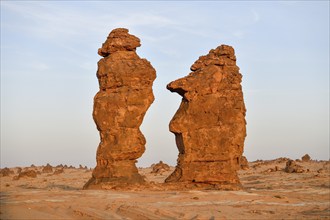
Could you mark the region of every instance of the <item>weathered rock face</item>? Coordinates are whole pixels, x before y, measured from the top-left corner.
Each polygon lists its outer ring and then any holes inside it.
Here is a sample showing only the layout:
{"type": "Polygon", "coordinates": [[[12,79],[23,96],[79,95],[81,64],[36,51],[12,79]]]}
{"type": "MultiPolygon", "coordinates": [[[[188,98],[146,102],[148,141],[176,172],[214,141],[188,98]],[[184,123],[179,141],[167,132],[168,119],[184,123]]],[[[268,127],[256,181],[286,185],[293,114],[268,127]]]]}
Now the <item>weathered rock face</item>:
{"type": "Polygon", "coordinates": [[[246,135],[245,107],[241,85],[241,80],[242,76],[239,72],[239,68],[236,65],[236,58],[232,47],[226,45],[222,45],[213,49],[205,56],[201,56],[191,67],[192,72],[187,76],[170,83],[166,87],[172,92],[176,92],[182,96],[182,101],[180,106],[170,123],[170,131],[175,134],[176,142],[179,151],[178,162],[175,170],[166,180],[166,182],[184,182],[207,183],[219,185],[226,185],[233,189],[237,188],[240,184],[236,171],[240,169],[239,161],[243,151],[244,142],[246,135]]]}
{"type": "Polygon", "coordinates": [[[139,38],[129,34],[127,29],[121,28],[113,30],[109,35],[106,41],[98,51],[98,54],[104,57],[98,63],[97,78],[98,76],[100,91],[95,95],[94,102],[93,117],[99,131],[101,140],[97,152],[97,165],[93,172],[93,176],[83,188],[100,188],[100,185],[106,184],[108,187],[112,185],[116,186],[122,183],[140,183],[145,180],[139,175],[135,164],[137,159],[144,153],[146,141],[139,128],[146,112],[154,100],[152,89],[153,82],[156,77],[156,72],[150,63],[145,59],[141,59],[134,50],[141,45],[139,38]]]}

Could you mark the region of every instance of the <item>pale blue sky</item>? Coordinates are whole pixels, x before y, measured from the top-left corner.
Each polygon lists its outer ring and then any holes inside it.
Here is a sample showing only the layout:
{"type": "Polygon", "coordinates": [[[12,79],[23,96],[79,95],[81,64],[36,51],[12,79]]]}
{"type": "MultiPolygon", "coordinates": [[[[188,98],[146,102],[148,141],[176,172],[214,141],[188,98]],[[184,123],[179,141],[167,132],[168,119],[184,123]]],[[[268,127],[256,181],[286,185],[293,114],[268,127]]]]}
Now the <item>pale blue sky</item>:
{"type": "Polygon", "coordinates": [[[94,166],[96,150],[99,142],[99,135],[92,118],[93,97],[99,89],[96,76],[97,62],[101,57],[97,55],[97,50],[105,40],[111,30],[118,27],[124,27],[141,39],[142,46],[136,50],[139,56],[148,59],[157,71],[157,78],[153,87],[156,100],[147,113],[141,128],[147,140],[146,152],[139,160],[139,166],[147,166],[160,160],[175,165],[178,153],[173,136],[168,130],[168,123],[180,105],[180,96],[166,90],[166,84],[189,73],[189,68],[199,56],[207,54],[209,50],[225,43],[235,48],[238,65],[243,76],[243,89],[247,112],[247,136],[245,144],[245,154],[249,160],[266,159],[281,157],[299,158],[307,152],[313,159],[329,159],[329,1],[280,2],[276,1],[236,1],[232,2],[220,1],[201,2],[195,1],[130,2],[48,1],[1,1],[1,166],[24,166],[32,164],[66,164],[94,166]]]}

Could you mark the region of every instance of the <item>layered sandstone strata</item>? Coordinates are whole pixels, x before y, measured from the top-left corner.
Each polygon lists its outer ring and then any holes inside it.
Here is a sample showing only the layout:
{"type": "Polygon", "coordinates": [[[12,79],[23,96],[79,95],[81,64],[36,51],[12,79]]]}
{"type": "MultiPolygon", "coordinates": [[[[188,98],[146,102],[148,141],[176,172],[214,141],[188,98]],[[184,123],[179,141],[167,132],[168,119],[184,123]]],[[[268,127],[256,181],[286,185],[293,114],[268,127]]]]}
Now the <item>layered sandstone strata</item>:
{"type": "Polygon", "coordinates": [[[182,96],[182,101],[180,106],[170,123],[170,131],[175,134],[176,143],[179,151],[178,162],[175,170],[166,180],[166,182],[189,182],[209,184],[231,189],[236,189],[241,185],[236,172],[240,169],[240,159],[242,155],[246,133],[245,108],[241,84],[242,77],[236,64],[236,58],[232,46],[222,45],[213,49],[205,56],[201,56],[191,67],[192,72],[187,76],[170,83],[166,86],[171,92],[175,92],[182,96]]]}
{"type": "Polygon", "coordinates": [[[131,184],[144,182],[143,177],[139,174],[135,164],[137,159],[144,153],[146,141],[139,128],[146,112],[154,100],[152,88],[153,82],[156,77],[156,71],[148,61],[139,57],[136,52],[136,48],[140,46],[140,40],[135,36],[129,34],[127,29],[121,28],[113,30],[109,35],[106,41],[98,51],[98,54],[104,57],[98,63],[97,77],[99,82],[99,90],[94,99],[93,117],[99,131],[101,141],[98,147],[96,156],[97,164],[93,172],[92,177],[83,188],[101,188],[104,186],[111,188],[121,184],[131,184]]]}

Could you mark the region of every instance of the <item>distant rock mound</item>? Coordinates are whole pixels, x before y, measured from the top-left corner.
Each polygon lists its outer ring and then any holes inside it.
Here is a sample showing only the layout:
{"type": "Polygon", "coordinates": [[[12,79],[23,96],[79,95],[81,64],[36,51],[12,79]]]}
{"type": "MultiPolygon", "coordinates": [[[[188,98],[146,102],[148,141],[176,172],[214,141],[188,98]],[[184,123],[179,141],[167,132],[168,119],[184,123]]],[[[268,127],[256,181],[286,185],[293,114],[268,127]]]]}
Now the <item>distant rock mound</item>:
{"type": "Polygon", "coordinates": [[[48,162],[47,165],[43,167],[42,172],[43,173],[53,173],[53,168],[48,162]]]}
{"type": "Polygon", "coordinates": [[[182,101],[180,106],[170,123],[170,131],[175,134],[176,143],[179,151],[178,162],[175,170],[166,180],[167,183],[174,182],[203,183],[213,185],[222,186],[227,189],[240,189],[240,182],[236,173],[240,168],[240,159],[242,155],[246,133],[245,108],[241,83],[242,76],[239,72],[239,68],[236,64],[236,57],[232,46],[222,45],[214,49],[210,50],[209,54],[200,57],[191,67],[192,72],[187,76],[172,82],[167,85],[167,89],[182,96],[182,101]]]}
{"type": "Polygon", "coordinates": [[[150,172],[156,174],[162,174],[162,173],[167,171],[170,170],[170,166],[164,163],[162,162],[164,161],[160,161],[159,163],[152,165],[152,169],[154,169],[150,172]]]}
{"type": "Polygon", "coordinates": [[[87,170],[89,168],[86,166],[84,166],[80,164],[79,167],[79,169],[82,169],[87,170]]]}
{"type": "Polygon", "coordinates": [[[127,29],[121,28],[112,30],[106,41],[98,51],[98,54],[104,57],[98,63],[97,77],[99,81],[99,91],[94,98],[93,118],[100,133],[101,141],[97,150],[97,165],[93,171],[92,178],[88,181],[84,187],[85,189],[98,188],[102,188],[102,185],[107,185],[107,188],[125,183],[143,183],[144,179],[138,172],[135,164],[137,159],[144,153],[146,141],[139,128],[146,112],[154,100],[152,89],[153,82],[156,77],[156,71],[148,61],[139,57],[136,52],[136,48],[140,46],[140,40],[136,36],[129,34],[127,29]]]}
{"type": "Polygon", "coordinates": [[[309,162],[311,159],[311,157],[307,154],[306,154],[300,159],[304,162],[309,162]]]}
{"type": "Polygon", "coordinates": [[[15,171],[10,170],[10,169],[6,167],[2,169],[0,169],[0,176],[5,177],[5,176],[9,176],[15,173],[13,172],[15,171]]]}
{"type": "Polygon", "coordinates": [[[59,164],[61,165],[57,165],[56,168],[64,168],[63,164],[59,164]]]}
{"type": "Polygon", "coordinates": [[[12,179],[17,180],[18,180],[18,179],[27,177],[30,178],[36,178],[37,176],[37,172],[34,170],[28,170],[20,172],[18,176],[16,176],[12,179]]]}

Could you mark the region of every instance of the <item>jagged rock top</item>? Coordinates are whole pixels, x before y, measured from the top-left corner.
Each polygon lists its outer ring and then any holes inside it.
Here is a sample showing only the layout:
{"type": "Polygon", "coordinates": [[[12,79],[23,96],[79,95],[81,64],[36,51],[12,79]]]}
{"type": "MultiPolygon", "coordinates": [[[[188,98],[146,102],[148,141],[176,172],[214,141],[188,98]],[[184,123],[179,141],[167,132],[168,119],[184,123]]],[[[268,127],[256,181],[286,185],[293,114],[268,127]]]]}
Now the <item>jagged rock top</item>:
{"type": "Polygon", "coordinates": [[[214,49],[210,50],[208,54],[204,56],[200,56],[198,60],[190,67],[191,71],[196,71],[210,65],[214,65],[221,66],[225,65],[225,64],[230,66],[232,65],[236,65],[236,58],[235,53],[233,47],[226,45],[222,45],[214,49]]]}
{"type": "Polygon", "coordinates": [[[101,56],[106,57],[112,53],[119,51],[135,51],[137,47],[141,46],[140,41],[140,39],[133,35],[129,34],[129,30],[125,28],[118,28],[113,30],[112,30],[108,36],[106,41],[102,44],[102,47],[98,49],[98,54],[101,56]]]}
{"type": "Polygon", "coordinates": [[[203,96],[209,94],[214,94],[226,90],[236,90],[241,89],[240,82],[241,84],[241,74],[239,73],[239,69],[236,65],[236,58],[234,49],[230,46],[226,45],[222,45],[214,49],[210,50],[208,54],[204,56],[200,56],[199,58],[191,67],[192,72],[187,76],[172,82],[167,85],[167,89],[172,92],[176,92],[182,96],[185,100],[190,101],[198,96],[203,96]]]}

